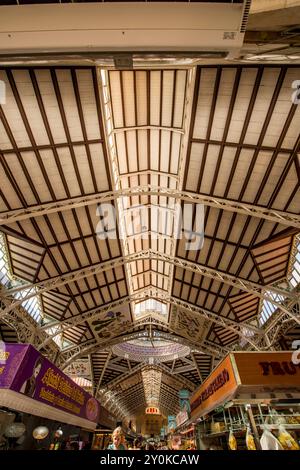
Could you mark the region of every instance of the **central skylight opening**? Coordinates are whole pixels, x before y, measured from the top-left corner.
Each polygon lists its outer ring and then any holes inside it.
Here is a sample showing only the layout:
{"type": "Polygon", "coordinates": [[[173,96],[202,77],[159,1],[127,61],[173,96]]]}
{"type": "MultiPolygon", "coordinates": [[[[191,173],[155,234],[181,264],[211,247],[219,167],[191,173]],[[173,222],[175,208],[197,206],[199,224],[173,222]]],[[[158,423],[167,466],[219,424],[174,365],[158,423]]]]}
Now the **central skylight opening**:
{"type": "Polygon", "coordinates": [[[136,318],[153,313],[159,314],[163,316],[167,316],[168,312],[168,308],[167,304],[161,302],[155,299],[150,299],[143,301],[135,304],[134,309],[134,313],[136,317],[136,318]]]}

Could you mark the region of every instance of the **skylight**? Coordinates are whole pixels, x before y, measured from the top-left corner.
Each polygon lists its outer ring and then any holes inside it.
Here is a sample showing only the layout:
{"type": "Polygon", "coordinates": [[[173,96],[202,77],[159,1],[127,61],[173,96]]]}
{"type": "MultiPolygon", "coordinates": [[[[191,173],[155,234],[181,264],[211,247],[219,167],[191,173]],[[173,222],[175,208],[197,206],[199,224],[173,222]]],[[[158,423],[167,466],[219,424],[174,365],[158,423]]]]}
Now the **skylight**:
{"type": "Polygon", "coordinates": [[[46,329],[47,334],[51,335],[56,334],[52,339],[58,346],[61,350],[70,346],[74,344],[72,342],[65,339],[62,334],[59,333],[60,329],[59,325],[55,325],[57,326],[50,327],[46,329]]]}
{"type": "Polygon", "coordinates": [[[161,386],[162,372],[158,370],[151,367],[146,369],[142,371],[142,375],[145,397],[147,406],[159,406],[160,390],[161,386]]]}
{"type": "MultiPolygon", "coordinates": [[[[17,287],[24,282],[13,276],[10,269],[4,235],[3,233],[0,233],[0,283],[6,287],[17,287]]],[[[43,317],[42,309],[40,303],[40,295],[35,295],[26,300],[21,304],[24,309],[39,325],[43,317]]],[[[53,339],[59,347],[61,349],[65,348],[72,345],[73,343],[64,339],[60,335],[56,335],[53,339]]],[[[28,287],[28,288],[13,294],[15,299],[21,299],[27,295],[36,292],[34,287],[28,287]]],[[[47,333],[52,334],[56,333],[57,327],[55,331],[54,327],[47,329],[47,333]]]]}
{"type": "Polygon", "coordinates": [[[135,304],[134,308],[134,312],[136,317],[140,317],[143,315],[151,313],[157,313],[161,315],[166,316],[168,312],[168,308],[167,304],[161,302],[155,299],[148,299],[139,303],[135,304]]]}
{"type": "MultiPolygon", "coordinates": [[[[6,287],[11,286],[17,287],[17,283],[21,285],[23,281],[20,281],[11,274],[8,259],[7,252],[4,235],[0,232],[0,283],[6,287]]],[[[36,322],[40,322],[42,315],[38,296],[35,296],[21,303],[21,305],[36,322]]],[[[29,288],[20,292],[16,292],[13,296],[17,299],[21,299],[25,296],[31,291],[31,286],[29,288]]]]}
{"type": "MultiPolygon", "coordinates": [[[[278,307],[270,301],[269,300],[265,300],[263,301],[262,310],[260,315],[259,322],[260,326],[262,326],[272,315],[277,309],[278,307]]],[[[278,294],[276,294],[267,291],[268,296],[272,298],[274,301],[278,303],[282,303],[285,299],[284,297],[278,294]]]]}
{"type": "MultiPolygon", "coordinates": [[[[39,299],[38,295],[35,296],[30,298],[31,299],[26,300],[21,304],[22,306],[34,320],[38,323],[41,321],[42,315],[39,299]]],[[[29,287],[28,289],[21,291],[23,292],[18,292],[14,294],[14,298],[20,299],[32,290],[29,287]]]]}

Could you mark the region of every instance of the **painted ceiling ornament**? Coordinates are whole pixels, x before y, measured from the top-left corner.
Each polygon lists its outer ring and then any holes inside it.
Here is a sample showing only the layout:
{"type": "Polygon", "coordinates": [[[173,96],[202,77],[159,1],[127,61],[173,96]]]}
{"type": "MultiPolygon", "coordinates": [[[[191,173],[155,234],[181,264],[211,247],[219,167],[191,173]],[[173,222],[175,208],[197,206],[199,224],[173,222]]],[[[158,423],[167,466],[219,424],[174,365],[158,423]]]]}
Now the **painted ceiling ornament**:
{"type": "Polygon", "coordinates": [[[185,357],[189,355],[190,351],[189,347],[173,341],[159,340],[151,341],[147,338],[142,339],[137,339],[117,344],[112,347],[113,353],[118,356],[123,357],[140,362],[145,361],[152,364],[156,364],[160,362],[165,362],[176,359],[180,357],[185,357]]]}

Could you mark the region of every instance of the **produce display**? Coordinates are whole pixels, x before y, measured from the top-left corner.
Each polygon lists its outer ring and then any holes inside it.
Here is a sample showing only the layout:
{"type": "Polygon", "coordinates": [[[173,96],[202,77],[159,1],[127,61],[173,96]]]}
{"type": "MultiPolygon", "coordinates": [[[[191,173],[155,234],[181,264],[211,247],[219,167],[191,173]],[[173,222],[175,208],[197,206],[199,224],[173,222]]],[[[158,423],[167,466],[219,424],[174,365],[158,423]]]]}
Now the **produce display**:
{"type": "Polygon", "coordinates": [[[229,434],[228,445],[230,450],[237,450],[237,442],[235,437],[232,431],[232,429],[229,434]]]}
{"type": "Polygon", "coordinates": [[[284,427],[285,426],[279,426],[279,432],[278,439],[284,450],[300,450],[300,447],[292,436],[284,427]]]}
{"type": "Polygon", "coordinates": [[[246,437],[246,446],[248,450],[256,450],[256,447],[254,438],[250,431],[249,427],[247,428],[246,437]]]}

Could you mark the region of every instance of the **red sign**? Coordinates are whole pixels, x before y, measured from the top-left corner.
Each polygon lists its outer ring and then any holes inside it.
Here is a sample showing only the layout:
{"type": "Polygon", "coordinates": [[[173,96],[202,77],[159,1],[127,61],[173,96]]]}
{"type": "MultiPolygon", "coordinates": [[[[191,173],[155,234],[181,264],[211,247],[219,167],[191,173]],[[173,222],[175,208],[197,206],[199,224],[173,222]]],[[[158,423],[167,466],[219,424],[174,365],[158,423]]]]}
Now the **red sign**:
{"type": "Polygon", "coordinates": [[[159,409],[156,407],[147,407],[145,413],[148,414],[154,414],[159,415],[160,413],[159,409]]]}

